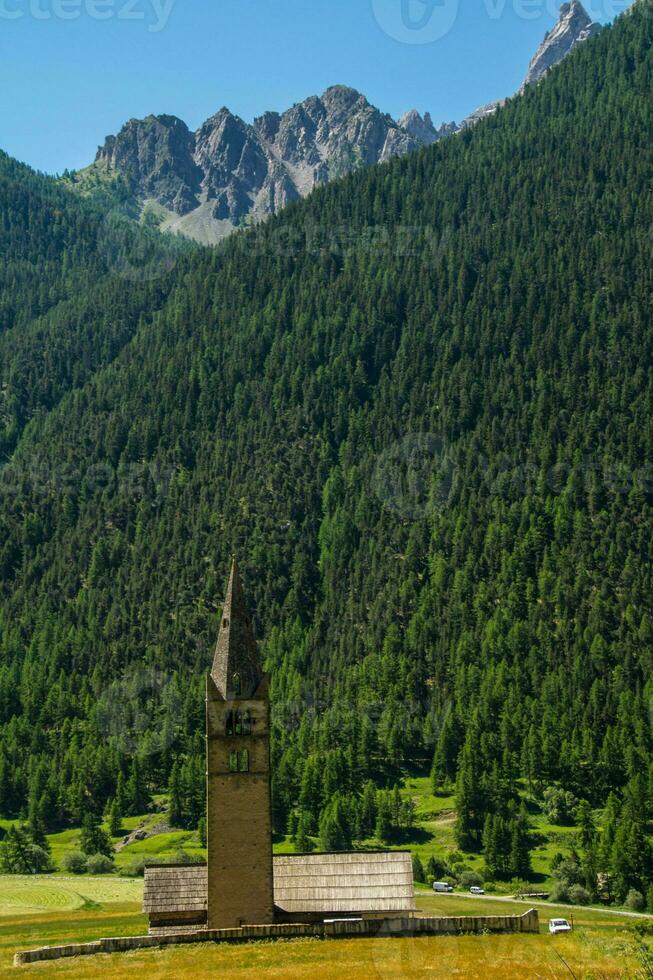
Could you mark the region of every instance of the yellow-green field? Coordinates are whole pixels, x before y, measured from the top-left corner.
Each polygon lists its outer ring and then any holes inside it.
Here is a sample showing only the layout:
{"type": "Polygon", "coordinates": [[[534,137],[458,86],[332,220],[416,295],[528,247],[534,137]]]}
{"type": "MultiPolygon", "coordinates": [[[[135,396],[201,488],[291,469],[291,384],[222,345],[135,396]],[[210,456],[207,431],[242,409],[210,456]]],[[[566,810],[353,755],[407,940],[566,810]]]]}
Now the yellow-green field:
{"type": "MultiPolygon", "coordinates": [[[[181,980],[219,974],[237,977],[308,978],[388,978],[448,976],[482,980],[553,978],[571,977],[599,980],[637,976],[631,919],[606,912],[580,908],[574,911],[575,933],[551,938],[546,930],[548,918],[557,914],[569,917],[570,910],[540,905],[541,935],[530,935],[360,939],[335,941],[301,940],[249,944],[245,946],[213,946],[208,944],[58,961],[14,968],[11,961],[16,950],[69,942],[88,941],[110,935],[138,935],[146,932],[146,922],[140,911],[143,881],[112,878],[64,878],[43,876],[29,879],[0,877],[0,978],[15,977],[21,973],[84,979],[100,977],[116,980],[147,974],[149,978],[181,980]]],[[[468,899],[455,895],[418,895],[419,909],[430,914],[510,914],[528,909],[528,903],[502,903],[488,899],[468,899]]]]}

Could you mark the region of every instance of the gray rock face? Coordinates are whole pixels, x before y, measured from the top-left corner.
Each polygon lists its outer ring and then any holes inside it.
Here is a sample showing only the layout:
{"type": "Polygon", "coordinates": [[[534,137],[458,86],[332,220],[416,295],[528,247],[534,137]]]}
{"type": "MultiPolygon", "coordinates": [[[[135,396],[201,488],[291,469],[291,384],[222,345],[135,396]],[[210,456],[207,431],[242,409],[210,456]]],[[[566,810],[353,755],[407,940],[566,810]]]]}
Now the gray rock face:
{"type": "Polygon", "coordinates": [[[559,20],[551,31],[546,34],[544,39],[531,61],[521,91],[529,85],[537,82],[553,67],[559,63],[579,44],[600,30],[600,25],[593,22],[579,0],[573,0],[561,6],[559,20]]]}
{"type": "Polygon", "coordinates": [[[500,100],[486,104],[480,107],[473,112],[462,121],[459,127],[460,130],[467,129],[483,119],[494,114],[503,104],[504,106],[506,100],[500,100]]]}
{"type": "Polygon", "coordinates": [[[399,126],[403,129],[414,139],[423,145],[430,145],[435,142],[458,131],[460,127],[455,122],[443,123],[438,129],[434,125],[430,113],[426,112],[423,118],[417,110],[412,109],[399,119],[399,126]]]}
{"type": "Polygon", "coordinates": [[[109,136],[96,155],[96,164],[123,175],[139,200],[153,199],[177,215],[187,215],[199,207],[208,208],[214,219],[237,225],[249,216],[256,221],[309,193],[313,188],[354,169],[378,163],[411,150],[425,142],[376,109],[358,91],[342,86],[331,87],[320,97],[310,97],[282,114],[268,112],[249,125],[224,107],[191,134],[182,121],[169,115],[129,121],[116,136],[109,136]]]}
{"type": "Polygon", "coordinates": [[[197,205],[200,190],[201,172],[193,160],[194,138],[184,123],[176,117],[164,115],[159,117],[149,116],[142,120],[130,120],[123,128],[118,136],[110,136],[98,151],[96,161],[109,169],[122,174],[129,184],[133,193],[142,198],[155,198],[166,207],[183,214],[197,205]]]}

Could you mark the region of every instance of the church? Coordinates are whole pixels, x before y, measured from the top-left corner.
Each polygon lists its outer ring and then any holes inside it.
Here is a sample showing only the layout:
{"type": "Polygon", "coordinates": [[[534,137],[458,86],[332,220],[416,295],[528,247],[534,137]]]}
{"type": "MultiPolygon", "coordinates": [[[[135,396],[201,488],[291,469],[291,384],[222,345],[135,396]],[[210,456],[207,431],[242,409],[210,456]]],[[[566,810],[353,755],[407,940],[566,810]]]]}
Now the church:
{"type": "Polygon", "coordinates": [[[244,925],[315,922],[331,918],[381,917],[412,914],[415,908],[411,856],[405,851],[379,852],[367,851],[273,855],[270,780],[270,710],[268,678],[263,672],[237,564],[233,561],[212,666],[206,684],[207,864],[200,865],[158,865],[145,868],[144,909],[149,918],[150,935],[237,928],[244,925]]]}

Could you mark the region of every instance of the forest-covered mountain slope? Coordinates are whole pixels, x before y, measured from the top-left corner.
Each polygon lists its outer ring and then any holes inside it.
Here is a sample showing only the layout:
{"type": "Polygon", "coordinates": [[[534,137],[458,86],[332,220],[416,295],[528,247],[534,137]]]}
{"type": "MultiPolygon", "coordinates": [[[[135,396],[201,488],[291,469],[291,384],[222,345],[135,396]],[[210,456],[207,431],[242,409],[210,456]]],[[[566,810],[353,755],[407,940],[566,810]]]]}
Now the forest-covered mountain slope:
{"type": "Polygon", "coordinates": [[[82,202],[48,177],[39,175],[0,152],[0,296],[0,460],[4,460],[13,450],[27,421],[40,410],[50,411],[71,388],[81,387],[97,368],[110,362],[133,334],[143,314],[161,305],[171,282],[158,274],[180,249],[189,250],[190,245],[150,234],[147,228],[138,228],[119,213],[106,214],[100,203],[82,202]]]}
{"type": "MultiPolygon", "coordinates": [[[[492,815],[505,814],[520,845],[515,780],[522,775],[537,795],[555,783],[607,813],[602,832],[586,830],[587,855],[615,875],[619,890],[649,882],[646,824],[650,802],[653,504],[650,467],[653,432],[651,283],[653,18],[651,4],[642,2],[525,94],[462,136],[332,184],[216,251],[198,251],[161,264],[163,301],[149,303],[127,341],[52,404],[40,402],[2,472],[0,508],[0,807],[8,816],[28,810],[33,823],[76,821],[114,796],[138,814],[148,791],[173,781],[189,822],[201,813],[203,735],[202,674],[207,668],[230,554],[238,553],[273,680],[275,821],[336,842],[365,832],[364,783],[405,762],[434,762],[434,781],[457,780],[460,845],[474,847],[503,835],[492,815]]],[[[43,339],[42,379],[62,377],[55,330],[43,339]]],[[[115,301],[129,306],[143,287],[117,276],[115,301]]],[[[28,325],[16,342],[16,361],[33,336],[28,325]]],[[[15,397],[10,373],[2,397],[15,397]]]]}

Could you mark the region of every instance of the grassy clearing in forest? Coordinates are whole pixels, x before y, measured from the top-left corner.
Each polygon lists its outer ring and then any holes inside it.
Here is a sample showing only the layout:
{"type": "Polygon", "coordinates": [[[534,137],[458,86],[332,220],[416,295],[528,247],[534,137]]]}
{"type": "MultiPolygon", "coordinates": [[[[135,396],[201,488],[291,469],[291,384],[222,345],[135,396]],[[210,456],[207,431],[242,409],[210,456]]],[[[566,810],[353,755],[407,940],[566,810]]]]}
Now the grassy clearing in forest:
{"type": "MultiPolygon", "coordinates": [[[[449,862],[454,855],[469,868],[483,875],[483,859],[480,853],[459,853],[455,840],[455,798],[451,791],[442,790],[433,795],[430,777],[421,770],[396,774],[403,797],[409,796],[415,804],[415,825],[405,830],[390,847],[407,849],[420,857],[425,866],[432,855],[449,862]]],[[[158,810],[139,816],[124,817],[120,835],[111,839],[114,846],[121,843],[124,836],[137,829],[156,833],[150,837],[131,843],[115,853],[116,871],[129,874],[137,864],[178,861],[182,855],[198,860],[206,860],[206,851],[201,845],[197,831],[171,829],[167,826],[166,795],[160,794],[154,798],[158,810]]],[[[521,790],[529,807],[533,840],[531,884],[538,890],[548,890],[551,885],[551,860],[558,851],[568,856],[574,845],[577,832],[577,827],[551,825],[545,815],[526,793],[526,787],[522,785],[521,790]]],[[[57,868],[62,870],[65,854],[80,848],[80,829],[75,828],[48,835],[52,858],[57,868]]],[[[292,853],[295,849],[290,837],[279,835],[274,838],[273,852],[292,853]]],[[[377,839],[370,838],[359,845],[366,848],[385,847],[377,839]]],[[[510,893],[515,889],[508,883],[496,882],[496,891],[510,893]]],[[[0,826],[8,827],[12,821],[0,819],[0,826]]],[[[315,846],[319,851],[319,841],[315,840],[315,846]]]]}

